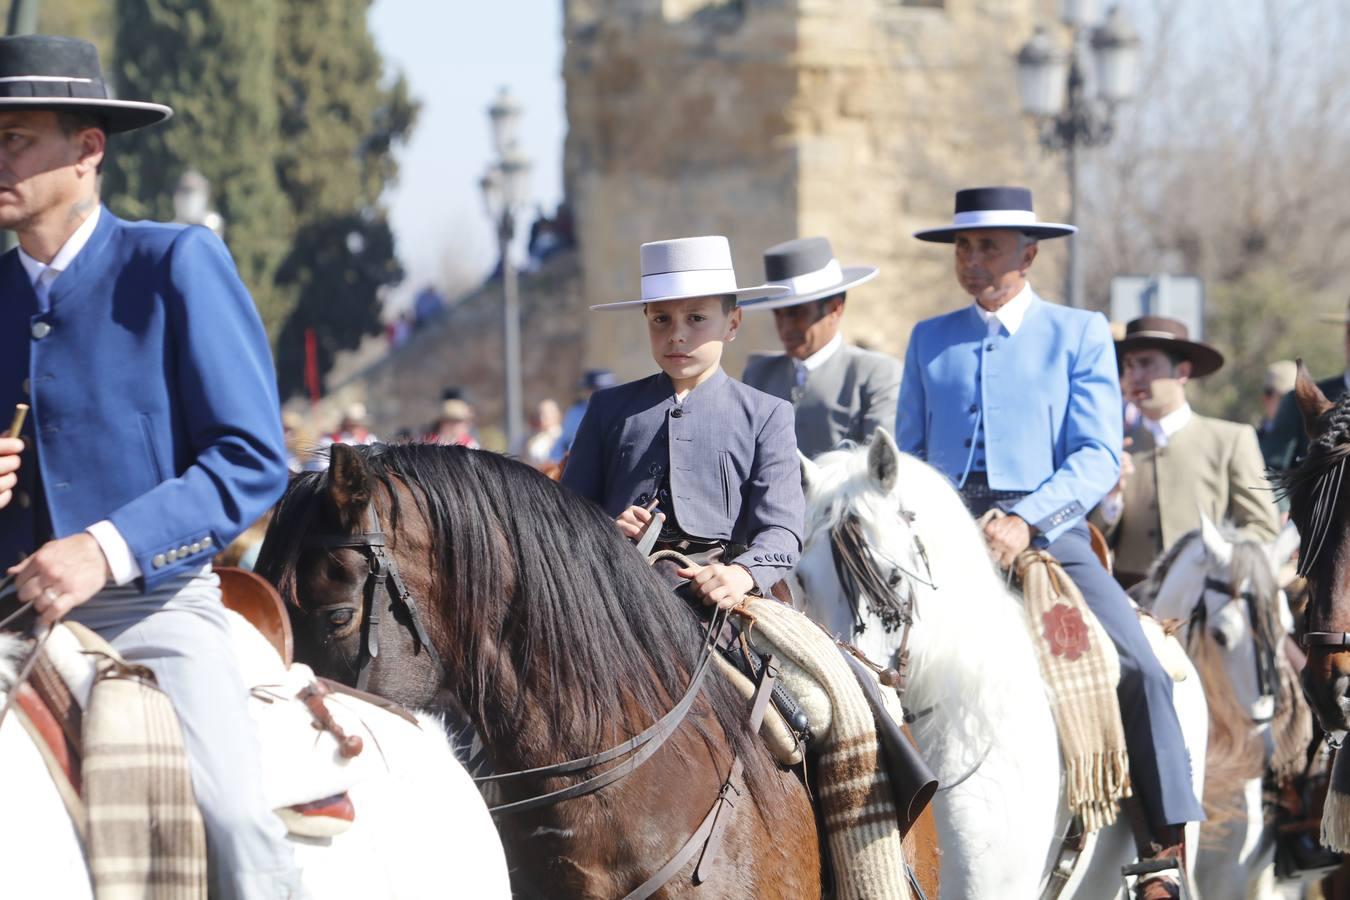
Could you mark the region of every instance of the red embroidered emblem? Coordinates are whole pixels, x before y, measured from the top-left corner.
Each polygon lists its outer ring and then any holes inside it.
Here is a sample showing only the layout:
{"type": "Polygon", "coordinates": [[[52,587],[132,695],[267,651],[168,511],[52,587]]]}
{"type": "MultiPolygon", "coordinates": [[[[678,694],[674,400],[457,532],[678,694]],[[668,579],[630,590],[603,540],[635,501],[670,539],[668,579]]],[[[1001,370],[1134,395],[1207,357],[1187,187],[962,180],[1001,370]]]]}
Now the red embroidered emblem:
{"type": "Polygon", "coordinates": [[[1089,634],[1087,626],[1079,610],[1061,602],[1043,614],[1044,634],[1053,655],[1066,657],[1070,661],[1076,661],[1089,647],[1089,634]]]}

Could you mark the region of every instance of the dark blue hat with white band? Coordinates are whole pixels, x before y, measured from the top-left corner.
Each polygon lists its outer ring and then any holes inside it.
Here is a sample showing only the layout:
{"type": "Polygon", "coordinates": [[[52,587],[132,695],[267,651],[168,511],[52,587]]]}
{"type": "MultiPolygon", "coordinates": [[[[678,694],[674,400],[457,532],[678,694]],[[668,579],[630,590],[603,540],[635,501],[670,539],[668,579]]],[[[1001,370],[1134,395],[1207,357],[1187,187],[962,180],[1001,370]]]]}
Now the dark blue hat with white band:
{"type": "Polygon", "coordinates": [[[1078,230],[1072,225],[1037,221],[1034,211],[1031,192],[1028,188],[1011,186],[991,186],[964,189],[957,192],[952,225],[922,230],[914,233],[914,237],[929,242],[952,243],[957,232],[980,229],[1009,229],[1018,231],[1038,239],[1056,238],[1073,234],[1078,230]]]}

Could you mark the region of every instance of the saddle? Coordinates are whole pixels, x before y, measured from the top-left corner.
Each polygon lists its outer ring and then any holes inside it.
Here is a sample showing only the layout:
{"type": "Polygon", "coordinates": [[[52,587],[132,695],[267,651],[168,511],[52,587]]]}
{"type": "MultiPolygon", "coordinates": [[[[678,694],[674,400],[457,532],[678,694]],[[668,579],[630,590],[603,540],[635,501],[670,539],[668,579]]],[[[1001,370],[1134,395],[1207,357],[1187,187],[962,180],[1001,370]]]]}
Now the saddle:
{"type": "MultiPolygon", "coordinates": [[[[359,779],[362,766],[352,764],[363,750],[361,739],[347,730],[359,726],[348,713],[335,716],[329,704],[334,694],[344,694],[417,722],[407,713],[382,699],[316,678],[306,667],[291,665],[292,635],[283,603],[269,583],[251,572],[223,567],[220,572],[224,604],[230,613],[241,670],[247,684],[255,685],[251,712],[260,729],[272,737],[267,743],[296,749],[292,753],[264,758],[264,791],[292,835],[311,838],[331,837],[352,827],[356,812],[346,791],[359,779]]],[[[76,827],[84,835],[88,818],[82,773],[85,745],[84,724],[94,679],[86,658],[90,652],[123,665],[114,650],[95,634],[72,622],[54,629],[34,663],[29,679],[16,691],[14,710],[41,754],[76,827]]],[[[139,674],[153,682],[147,670],[139,674]]]]}

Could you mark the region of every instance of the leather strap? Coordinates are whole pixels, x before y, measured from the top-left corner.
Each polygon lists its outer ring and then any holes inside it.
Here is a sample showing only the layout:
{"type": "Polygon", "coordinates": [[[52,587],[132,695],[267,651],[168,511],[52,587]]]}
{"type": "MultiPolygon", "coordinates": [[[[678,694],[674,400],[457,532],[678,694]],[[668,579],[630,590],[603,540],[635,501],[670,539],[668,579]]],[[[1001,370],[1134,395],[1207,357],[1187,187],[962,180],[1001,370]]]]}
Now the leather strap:
{"type": "MultiPolygon", "coordinates": [[[[726,819],[721,813],[729,803],[728,792],[740,793],[739,781],[744,766],[738,755],[733,760],[729,775],[724,782],[712,807],[695,831],[671,860],[626,896],[622,900],[645,900],[661,889],[696,856],[700,857],[694,873],[694,884],[706,881],[709,870],[716,861],[726,819]]],[[[756,733],[763,719],[776,677],[776,668],[772,656],[763,669],[753,702],[749,724],[752,733],[756,733]]]]}
{"type": "Polygon", "coordinates": [[[528,811],[592,793],[627,776],[658,751],[682,723],[698,694],[713,657],[706,643],[705,650],[683,699],[655,724],[633,739],[595,756],[546,767],[474,779],[478,783],[506,781],[524,776],[541,777],[540,772],[552,774],[588,769],[640,748],[622,763],[604,772],[561,789],[515,802],[496,805],[489,810],[494,816],[528,811]]]}
{"type": "Polygon", "coordinates": [[[1305,650],[1314,647],[1329,648],[1334,650],[1339,649],[1350,649],[1350,632],[1308,632],[1299,637],[1299,643],[1305,650]]]}

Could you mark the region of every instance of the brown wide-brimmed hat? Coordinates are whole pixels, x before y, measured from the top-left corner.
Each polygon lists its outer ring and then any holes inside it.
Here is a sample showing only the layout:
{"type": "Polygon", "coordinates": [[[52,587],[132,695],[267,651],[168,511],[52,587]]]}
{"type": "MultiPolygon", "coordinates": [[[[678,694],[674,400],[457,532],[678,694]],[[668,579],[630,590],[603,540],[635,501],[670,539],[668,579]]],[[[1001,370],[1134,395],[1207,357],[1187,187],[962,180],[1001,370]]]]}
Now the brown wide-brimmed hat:
{"type": "Polygon", "coordinates": [[[1122,360],[1125,353],[1145,349],[1157,349],[1180,355],[1192,363],[1192,377],[1202,377],[1218,371],[1224,365],[1224,358],[1220,351],[1206,343],[1190,340],[1187,326],[1183,322],[1162,316],[1143,316],[1127,323],[1124,338],[1115,342],[1117,354],[1122,360]]]}

